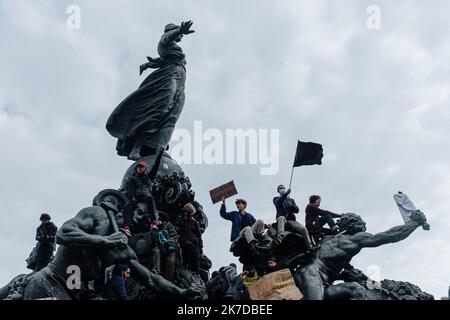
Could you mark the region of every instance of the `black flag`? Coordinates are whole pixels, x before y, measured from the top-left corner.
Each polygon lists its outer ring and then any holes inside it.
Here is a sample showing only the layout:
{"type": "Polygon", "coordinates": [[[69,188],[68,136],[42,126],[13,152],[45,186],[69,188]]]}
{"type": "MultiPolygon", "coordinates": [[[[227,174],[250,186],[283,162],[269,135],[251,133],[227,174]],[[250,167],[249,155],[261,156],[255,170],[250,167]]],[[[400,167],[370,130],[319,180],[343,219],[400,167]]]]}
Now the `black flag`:
{"type": "Polygon", "coordinates": [[[304,142],[298,141],[297,149],[293,167],[297,167],[305,165],[314,165],[316,164],[321,165],[323,156],[323,149],[322,145],[316,143],[308,142],[304,142]]]}

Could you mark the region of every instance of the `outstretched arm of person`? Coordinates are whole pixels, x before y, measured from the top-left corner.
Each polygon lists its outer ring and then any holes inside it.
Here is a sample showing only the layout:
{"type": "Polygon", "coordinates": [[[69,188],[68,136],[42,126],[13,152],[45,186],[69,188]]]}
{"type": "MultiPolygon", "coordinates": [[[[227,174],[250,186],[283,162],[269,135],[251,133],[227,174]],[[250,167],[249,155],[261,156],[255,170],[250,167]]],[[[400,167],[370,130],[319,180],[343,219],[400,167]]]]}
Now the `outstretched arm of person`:
{"type": "Polygon", "coordinates": [[[164,33],[162,37],[160,42],[162,45],[166,45],[175,40],[178,36],[183,35],[187,35],[195,32],[194,30],[190,30],[191,26],[192,28],[193,22],[191,21],[185,21],[187,22],[182,22],[180,27],[176,29],[174,29],[164,33]]]}
{"type": "Polygon", "coordinates": [[[420,226],[426,222],[425,216],[422,212],[418,211],[411,216],[411,220],[403,225],[397,226],[390,229],[386,231],[375,234],[365,233],[359,233],[353,236],[351,240],[358,244],[361,248],[368,247],[377,247],[386,244],[393,243],[401,241],[405,239],[415,230],[420,226]]]}
{"type": "Polygon", "coordinates": [[[324,216],[329,214],[330,215],[334,218],[339,218],[343,215],[335,213],[334,213],[330,211],[324,210],[316,207],[315,209],[314,207],[314,212],[319,216],[324,216]]]}
{"type": "Polygon", "coordinates": [[[220,210],[220,216],[223,218],[227,220],[232,220],[232,216],[231,212],[227,212],[226,210],[226,206],[225,203],[222,203],[220,210]]]}

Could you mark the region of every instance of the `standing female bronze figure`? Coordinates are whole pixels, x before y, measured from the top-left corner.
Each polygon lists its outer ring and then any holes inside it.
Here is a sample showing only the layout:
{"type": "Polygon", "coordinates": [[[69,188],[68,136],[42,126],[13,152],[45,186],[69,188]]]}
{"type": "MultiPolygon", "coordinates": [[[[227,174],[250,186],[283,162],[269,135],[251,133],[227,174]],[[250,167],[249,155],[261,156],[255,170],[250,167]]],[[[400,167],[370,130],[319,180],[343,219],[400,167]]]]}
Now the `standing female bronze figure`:
{"type": "Polygon", "coordinates": [[[174,24],[167,25],[158,45],[158,53],[160,57],[155,59],[148,57],[148,62],[140,66],[140,75],[148,68],[156,69],[143,82],[140,87],[125,99],[113,112],[109,118],[106,127],[109,133],[118,140],[116,149],[119,155],[126,156],[131,160],[137,160],[145,156],[153,155],[162,147],[168,146],[176,123],[183,109],[185,97],[184,93],[186,74],[186,66],[185,55],[181,47],[176,44],[181,41],[183,35],[194,33],[191,29],[193,22],[187,21],[178,26],[174,24]]]}

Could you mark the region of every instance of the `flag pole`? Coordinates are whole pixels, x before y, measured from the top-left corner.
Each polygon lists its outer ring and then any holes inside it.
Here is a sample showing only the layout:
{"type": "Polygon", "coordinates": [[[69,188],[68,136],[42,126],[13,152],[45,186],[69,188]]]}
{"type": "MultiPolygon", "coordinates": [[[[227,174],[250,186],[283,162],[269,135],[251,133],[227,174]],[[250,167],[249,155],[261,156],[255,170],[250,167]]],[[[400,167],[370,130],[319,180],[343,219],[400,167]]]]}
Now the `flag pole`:
{"type": "Polygon", "coordinates": [[[297,153],[298,145],[297,143],[297,147],[295,155],[293,162],[291,173],[289,187],[290,190],[292,185],[293,176],[295,165],[297,158],[297,153]]]}
{"type": "Polygon", "coordinates": [[[292,181],[293,180],[294,166],[292,166],[291,174],[290,178],[289,189],[291,189],[292,181]]]}

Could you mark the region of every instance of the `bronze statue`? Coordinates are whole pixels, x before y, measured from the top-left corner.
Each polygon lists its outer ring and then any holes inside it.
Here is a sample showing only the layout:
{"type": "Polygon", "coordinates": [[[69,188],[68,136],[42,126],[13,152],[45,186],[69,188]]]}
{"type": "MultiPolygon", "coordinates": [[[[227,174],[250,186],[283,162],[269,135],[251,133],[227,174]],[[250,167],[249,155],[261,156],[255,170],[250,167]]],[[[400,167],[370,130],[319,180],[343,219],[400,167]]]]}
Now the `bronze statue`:
{"type": "MultiPolygon", "coordinates": [[[[105,280],[108,268],[116,264],[127,264],[131,270],[129,298],[135,300],[159,297],[174,299],[192,298],[207,299],[206,284],[211,263],[205,255],[200,256],[200,261],[191,261],[186,245],[172,247],[176,269],[170,271],[169,281],[149,269],[159,265],[158,261],[153,264],[153,246],[165,242],[165,238],[150,237],[159,229],[157,212],[161,211],[167,214],[163,220],[171,221],[181,236],[179,218],[188,202],[192,216],[184,238],[185,242],[194,241],[200,250],[202,234],[208,226],[208,219],[201,205],[196,201],[190,180],[179,165],[166,152],[176,123],[184,106],[184,91],[186,75],[185,56],[178,44],[184,36],[193,33],[191,20],[178,25],[167,24],[158,46],[158,59],[148,57],[148,62],[140,66],[140,75],[148,68],[156,69],[143,82],[140,87],[125,99],[112,113],[108,120],[106,127],[110,134],[117,139],[117,154],[139,162],[133,163],[125,173],[119,190],[103,190],[94,198],[93,205],[80,211],[75,217],[64,223],[55,236],[59,247],[53,260],[40,271],[16,277],[0,290],[0,299],[20,300],[39,299],[77,300],[90,299],[98,293],[97,281],[105,280]],[[79,267],[81,288],[69,286],[73,267],[79,267]],[[148,176],[144,176],[135,181],[133,175],[139,165],[139,174],[148,175],[145,170],[151,163],[154,168],[148,176]],[[130,208],[127,222],[123,221],[125,207],[130,208]],[[137,201],[133,206],[126,205],[130,200],[137,201]],[[197,237],[192,239],[192,229],[197,237]],[[192,271],[183,266],[189,264],[192,271]]],[[[267,232],[259,234],[255,252],[249,252],[248,243],[243,236],[235,240],[230,250],[242,263],[254,266],[259,275],[265,274],[267,261],[276,260],[279,267],[289,268],[293,274],[297,285],[306,299],[428,299],[432,297],[409,283],[384,280],[380,290],[366,284],[368,277],[349,265],[351,259],[365,247],[375,247],[404,240],[419,226],[426,226],[426,216],[421,212],[416,210],[405,224],[374,235],[366,232],[365,222],[358,215],[347,213],[337,222],[342,233],[322,238],[318,246],[311,250],[307,232],[293,228],[286,230],[281,237],[285,221],[281,217],[277,224],[269,225],[267,232]],[[332,285],[335,280],[344,280],[343,284],[332,285]]],[[[201,252],[193,251],[197,258],[201,252]]]]}
{"type": "Polygon", "coordinates": [[[315,253],[311,262],[296,272],[294,276],[297,284],[306,300],[323,300],[325,288],[333,282],[338,276],[344,267],[349,264],[352,258],[356,255],[364,248],[373,247],[377,247],[385,244],[398,242],[405,239],[416,229],[426,223],[426,217],[421,211],[415,211],[411,216],[411,220],[403,225],[394,227],[384,232],[376,234],[371,234],[366,232],[366,224],[358,215],[351,213],[344,214],[338,221],[338,226],[343,233],[338,235],[325,237],[320,243],[320,249],[315,253]]]}
{"type": "Polygon", "coordinates": [[[113,112],[109,118],[106,127],[110,134],[118,139],[117,150],[119,155],[126,156],[131,160],[137,160],[143,157],[155,154],[160,147],[167,147],[170,141],[176,123],[183,109],[185,98],[186,61],[182,48],[177,45],[184,36],[195,32],[191,29],[193,22],[187,21],[178,26],[174,24],[167,24],[158,46],[158,53],[160,57],[155,59],[148,57],[148,62],[140,66],[141,75],[148,68],[156,69],[143,82],[140,87],[125,99],[113,112]]]}
{"type": "Polygon", "coordinates": [[[59,300],[67,300],[76,299],[72,291],[65,285],[70,275],[67,271],[68,266],[79,266],[81,273],[81,281],[85,283],[94,280],[103,273],[106,267],[119,263],[127,263],[130,267],[135,278],[154,293],[159,293],[173,297],[184,298],[194,297],[198,295],[197,291],[192,289],[183,289],[176,286],[162,277],[151,272],[139,263],[135,253],[128,245],[128,238],[125,232],[115,231],[123,222],[122,214],[116,209],[115,204],[105,202],[100,206],[94,206],[83,209],[72,219],[64,223],[57,233],[56,241],[60,245],[53,261],[45,268],[33,275],[25,289],[24,299],[29,300],[53,297],[59,300]]]}

